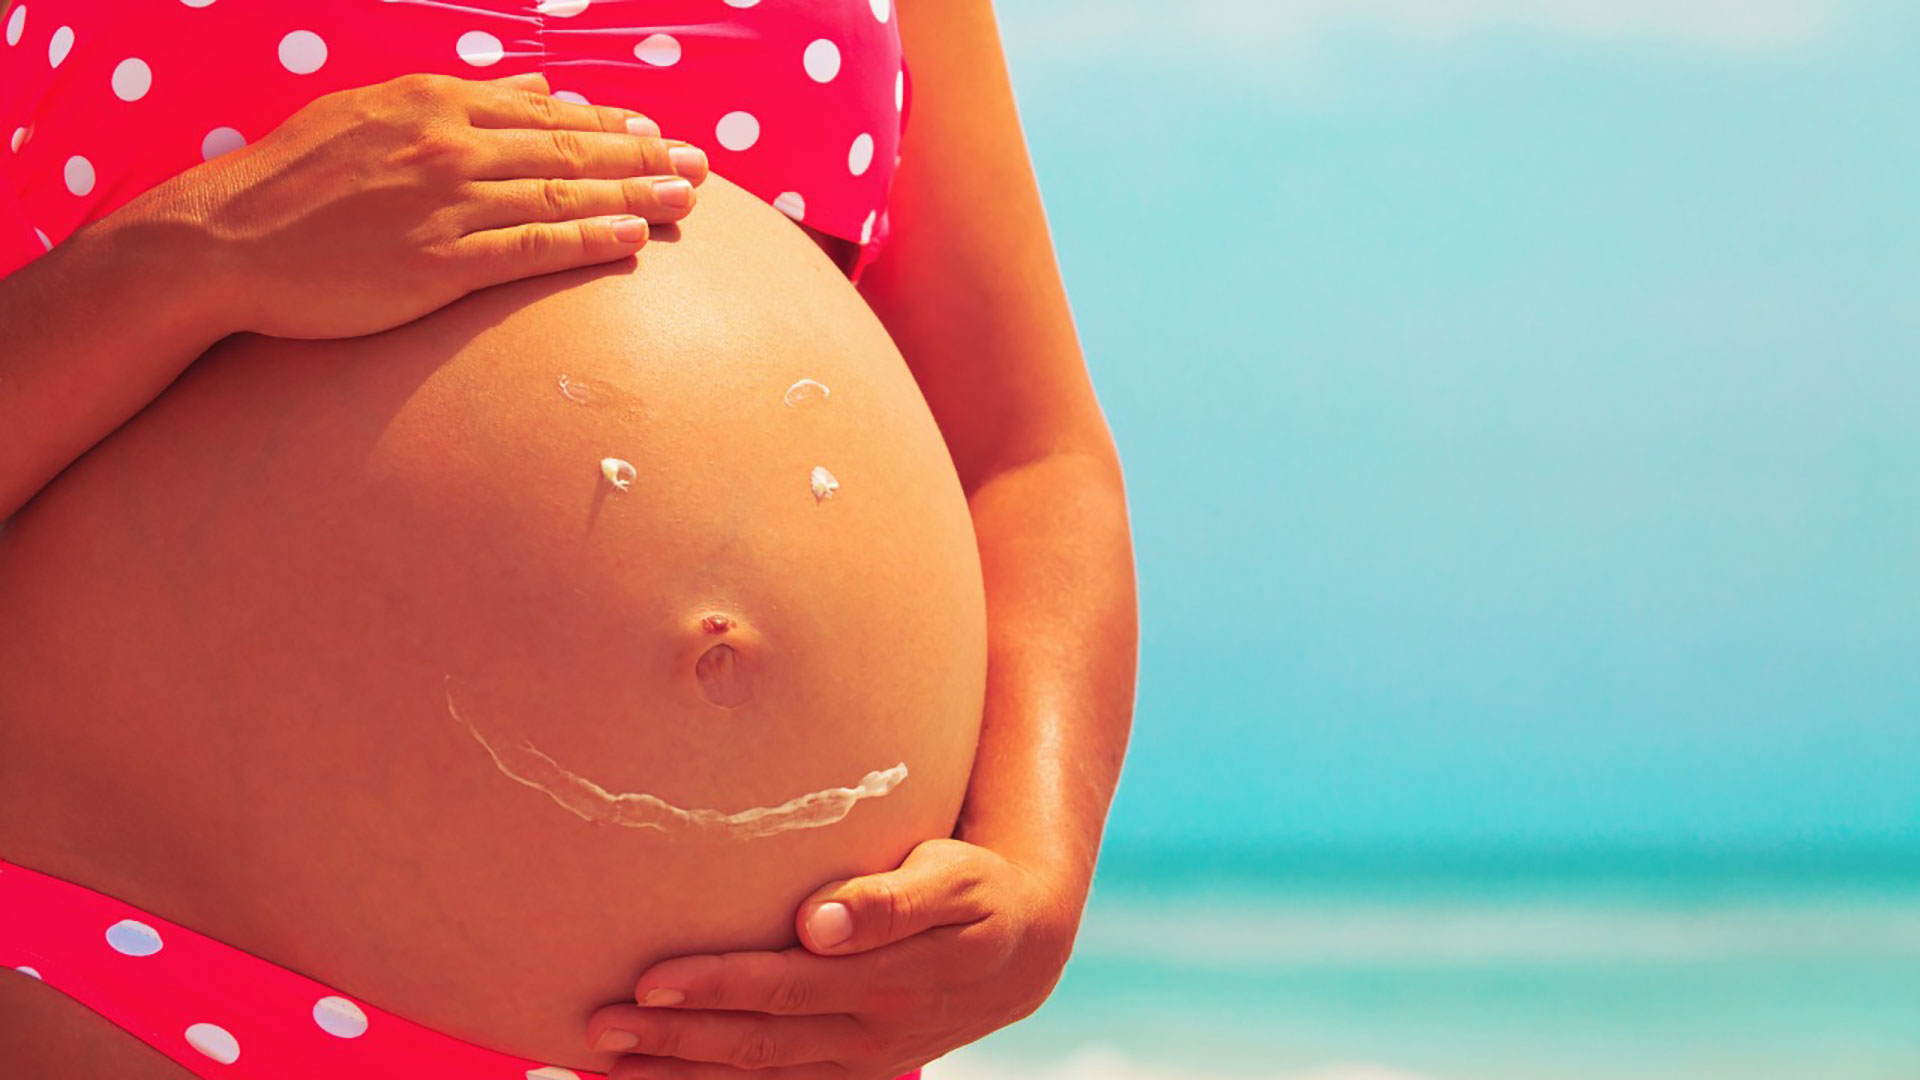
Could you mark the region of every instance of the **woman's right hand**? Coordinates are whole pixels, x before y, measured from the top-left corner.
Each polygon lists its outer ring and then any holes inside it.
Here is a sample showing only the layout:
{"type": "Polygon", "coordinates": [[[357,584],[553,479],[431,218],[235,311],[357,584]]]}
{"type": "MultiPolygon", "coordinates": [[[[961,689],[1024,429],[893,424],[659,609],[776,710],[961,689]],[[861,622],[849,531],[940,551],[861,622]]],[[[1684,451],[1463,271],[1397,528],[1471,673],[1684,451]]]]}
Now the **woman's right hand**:
{"type": "Polygon", "coordinates": [[[694,187],[708,175],[706,157],[698,149],[659,137],[658,125],[634,111],[573,103],[550,96],[545,78],[536,73],[483,82],[436,74],[409,74],[379,84],[330,93],[313,100],[257,142],[192,168],[139,197],[160,202],[159,218],[188,226],[183,272],[203,272],[208,291],[218,296],[230,328],[285,338],[339,338],[375,333],[413,320],[479,288],[534,275],[626,258],[646,241],[646,222],[673,222],[691,211],[694,187]]]}

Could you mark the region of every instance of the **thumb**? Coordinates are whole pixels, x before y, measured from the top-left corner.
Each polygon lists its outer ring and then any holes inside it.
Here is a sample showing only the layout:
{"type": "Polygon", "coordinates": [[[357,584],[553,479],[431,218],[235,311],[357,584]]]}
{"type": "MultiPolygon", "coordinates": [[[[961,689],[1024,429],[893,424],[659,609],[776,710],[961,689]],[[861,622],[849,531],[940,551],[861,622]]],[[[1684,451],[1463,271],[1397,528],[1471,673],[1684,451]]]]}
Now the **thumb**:
{"type": "Polygon", "coordinates": [[[957,840],[934,840],[919,845],[898,870],[827,884],[802,902],[797,916],[802,943],[812,952],[823,955],[844,955],[870,951],[942,926],[967,924],[991,914],[982,904],[983,871],[979,861],[984,850],[957,840]]]}
{"type": "Polygon", "coordinates": [[[487,81],[497,85],[513,89],[519,89],[542,93],[552,93],[545,74],[536,71],[517,74],[487,81]]]}

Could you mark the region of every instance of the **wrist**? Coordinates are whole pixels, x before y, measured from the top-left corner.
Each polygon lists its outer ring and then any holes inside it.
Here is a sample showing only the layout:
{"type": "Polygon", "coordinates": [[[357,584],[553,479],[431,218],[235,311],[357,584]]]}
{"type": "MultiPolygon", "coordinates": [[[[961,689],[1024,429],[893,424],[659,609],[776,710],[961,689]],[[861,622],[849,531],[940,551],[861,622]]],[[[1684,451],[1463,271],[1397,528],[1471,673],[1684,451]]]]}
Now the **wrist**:
{"type": "Polygon", "coordinates": [[[1062,843],[1060,837],[1030,828],[995,829],[988,823],[964,817],[955,832],[955,838],[989,850],[1029,873],[1070,910],[1077,913],[1083,906],[1090,891],[1095,863],[1094,854],[1073,843],[1062,843]]]}
{"type": "Polygon", "coordinates": [[[244,276],[235,273],[224,245],[206,228],[204,208],[196,204],[192,187],[177,177],[153,188],[74,234],[68,242],[93,252],[121,303],[145,315],[155,340],[201,352],[229,334],[247,329],[238,303],[244,291],[244,276]]]}

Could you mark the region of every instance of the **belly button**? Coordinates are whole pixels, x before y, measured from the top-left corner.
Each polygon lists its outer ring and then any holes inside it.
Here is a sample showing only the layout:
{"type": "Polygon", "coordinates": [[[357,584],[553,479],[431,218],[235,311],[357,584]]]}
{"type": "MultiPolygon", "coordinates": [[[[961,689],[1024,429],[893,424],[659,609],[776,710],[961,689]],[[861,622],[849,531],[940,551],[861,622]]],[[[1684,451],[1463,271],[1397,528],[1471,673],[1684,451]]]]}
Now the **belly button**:
{"type": "Polygon", "coordinates": [[[738,708],[752,699],[752,690],[748,659],[739,649],[751,647],[738,631],[737,623],[726,614],[711,613],[700,618],[700,629],[704,637],[730,636],[741,648],[727,642],[713,644],[700,653],[694,663],[694,674],[703,696],[712,704],[727,709],[738,708]]]}
{"type": "Polygon", "coordinates": [[[745,704],[752,696],[745,670],[733,647],[720,643],[704,652],[695,664],[695,672],[704,696],[712,703],[723,708],[735,708],[745,704]]]}

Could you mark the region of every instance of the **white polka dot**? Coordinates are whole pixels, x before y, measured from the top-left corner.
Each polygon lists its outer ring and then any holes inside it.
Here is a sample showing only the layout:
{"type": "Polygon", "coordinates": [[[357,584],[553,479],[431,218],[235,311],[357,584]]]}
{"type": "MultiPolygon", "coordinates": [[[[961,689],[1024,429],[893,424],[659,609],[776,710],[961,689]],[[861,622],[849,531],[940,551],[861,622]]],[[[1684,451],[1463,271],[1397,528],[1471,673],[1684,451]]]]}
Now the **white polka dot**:
{"type": "Polygon", "coordinates": [[[575,91],[554,91],[550,96],[562,100],[584,105],[590,104],[587,98],[575,91]]]}
{"type": "Polygon", "coordinates": [[[525,1074],[527,1080],[580,1080],[579,1075],[572,1070],[556,1066],[547,1066],[536,1069],[528,1070],[525,1074]]]}
{"type": "Polygon", "coordinates": [[[538,14],[562,18],[573,17],[585,11],[589,5],[590,0],[540,0],[535,9],[538,14]]]}
{"type": "Polygon", "coordinates": [[[897,74],[894,93],[894,97],[897,110],[903,110],[905,89],[904,70],[897,74]]]}
{"type": "Polygon", "coordinates": [[[211,5],[215,0],[182,0],[183,4],[190,7],[197,8],[203,8],[211,5]]]}
{"type": "Polygon", "coordinates": [[[90,161],[83,156],[75,155],[67,159],[64,168],[64,180],[67,188],[74,195],[83,197],[91,193],[96,183],[96,172],[90,161]]]}
{"type": "Polygon", "coordinates": [[[201,149],[203,160],[210,160],[220,155],[240,148],[247,144],[241,133],[230,127],[219,127],[209,131],[203,138],[201,149]]]}
{"type": "Polygon", "coordinates": [[[739,9],[751,8],[757,4],[760,0],[724,0],[730,6],[739,9]]]}
{"type": "MultiPolygon", "coordinates": [[[[44,981],[41,975],[35,968],[28,966],[19,966],[14,969],[34,979],[44,981]]],[[[44,240],[44,234],[42,236],[44,240]]]]}
{"type": "Polygon", "coordinates": [[[856,137],[850,147],[848,157],[848,166],[851,173],[855,176],[863,175],[871,165],[875,148],[872,136],[864,133],[856,137]]]}
{"type": "Polygon", "coordinates": [[[44,249],[50,251],[53,245],[52,242],[45,232],[36,227],[34,231],[37,237],[43,245],[44,249]]]}
{"type": "Polygon", "coordinates": [[[724,148],[734,151],[745,151],[756,143],[760,134],[760,124],[752,114],[742,111],[734,111],[723,116],[716,125],[716,139],[724,148]]]}
{"type": "Polygon", "coordinates": [[[870,5],[875,18],[884,23],[888,17],[890,4],[888,0],[870,0],[870,5]]]}
{"type": "Polygon", "coordinates": [[[26,9],[24,4],[14,8],[9,17],[6,28],[6,41],[9,46],[16,45],[21,38],[24,28],[26,9]]]}
{"type": "Polygon", "coordinates": [[[49,42],[48,54],[50,66],[57,68],[69,54],[74,43],[74,32],[70,26],[62,26],[55,31],[49,42]]]}
{"type": "Polygon", "coordinates": [[[877,217],[877,210],[868,214],[863,223],[859,241],[862,246],[870,244],[877,217]]]}
{"type": "Polygon", "coordinates": [[[805,212],[805,200],[798,192],[787,191],[780,194],[772,202],[773,207],[796,221],[804,220],[805,212]]]}
{"type": "Polygon", "coordinates": [[[358,1038],[368,1030],[368,1018],[359,1005],[345,998],[337,996],[329,996],[318,999],[312,1009],[313,1019],[321,1029],[331,1035],[345,1039],[358,1038]]]}
{"type": "Polygon", "coordinates": [[[14,129],[11,138],[11,149],[17,153],[25,143],[28,135],[28,129],[24,127],[14,129]]]}
{"type": "Polygon", "coordinates": [[[120,99],[130,102],[139,100],[147,94],[152,85],[152,73],[148,64],[139,58],[129,58],[118,64],[111,75],[111,84],[114,92],[120,99]]]}
{"type": "Polygon", "coordinates": [[[637,58],[653,66],[660,67],[672,66],[681,59],[682,51],[680,43],[669,34],[657,33],[644,38],[634,46],[633,51],[637,58]]]}
{"type": "Polygon", "coordinates": [[[278,44],[278,55],[280,63],[289,71],[296,74],[309,74],[321,69],[327,58],[327,45],[317,33],[305,30],[296,30],[285,35],[278,44]]]}
{"type": "Polygon", "coordinates": [[[817,82],[824,83],[831,81],[839,72],[841,65],[840,49],[831,41],[826,39],[817,39],[808,45],[803,54],[803,65],[808,76],[817,82]]]}
{"type": "Polygon", "coordinates": [[[185,1031],[185,1038],[189,1045],[211,1059],[224,1064],[232,1064],[240,1055],[240,1047],[234,1036],[224,1028],[214,1024],[202,1022],[190,1025],[185,1031]]]}
{"type": "Polygon", "coordinates": [[[161,951],[163,944],[159,934],[149,925],[126,918],[114,924],[106,930],[106,940],[114,950],[125,955],[139,957],[149,956],[161,951]]]}
{"type": "Polygon", "coordinates": [[[484,31],[474,30],[462,34],[456,42],[456,52],[462,60],[473,66],[484,67],[498,63],[504,56],[504,46],[498,37],[484,31]]]}

